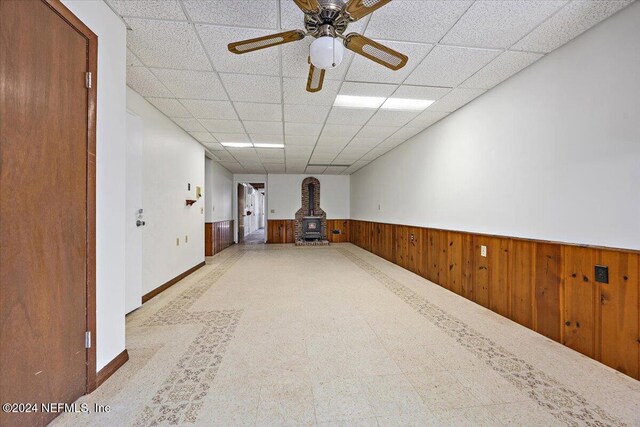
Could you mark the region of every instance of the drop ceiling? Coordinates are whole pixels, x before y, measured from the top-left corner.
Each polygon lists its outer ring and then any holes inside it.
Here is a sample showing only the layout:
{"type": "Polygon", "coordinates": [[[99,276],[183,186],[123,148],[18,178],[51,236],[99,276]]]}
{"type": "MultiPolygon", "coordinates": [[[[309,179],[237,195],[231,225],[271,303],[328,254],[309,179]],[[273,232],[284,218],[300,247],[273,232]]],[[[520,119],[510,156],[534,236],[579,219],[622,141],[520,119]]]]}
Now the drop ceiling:
{"type": "Polygon", "coordinates": [[[395,0],[367,17],[349,26],[347,32],[359,32],[409,56],[409,62],[403,69],[394,72],[349,51],[339,68],[327,72],[323,90],[318,93],[306,92],[308,46],[312,39],[238,56],[227,51],[227,43],[290,29],[303,29],[303,13],[289,0],[104,0],[127,23],[127,84],[206,147],[225,168],[234,173],[283,173],[350,174],[402,143],[627,5],[634,0],[603,1],[595,0],[552,1],[522,0],[511,1],[395,0]],[[437,101],[422,112],[332,107],[337,94],[348,95],[429,99],[437,101]],[[227,148],[219,142],[243,142],[285,143],[285,149],[227,148]]]}

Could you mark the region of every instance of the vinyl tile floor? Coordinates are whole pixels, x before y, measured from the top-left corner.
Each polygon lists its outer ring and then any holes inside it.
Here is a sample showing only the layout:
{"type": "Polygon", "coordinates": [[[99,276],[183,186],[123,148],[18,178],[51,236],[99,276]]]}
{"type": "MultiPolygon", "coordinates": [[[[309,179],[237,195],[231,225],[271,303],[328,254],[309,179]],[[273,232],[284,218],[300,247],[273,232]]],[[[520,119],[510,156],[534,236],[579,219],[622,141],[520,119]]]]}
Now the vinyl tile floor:
{"type": "Polygon", "coordinates": [[[536,426],[559,425],[640,425],[640,383],[390,263],[351,244],[333,244],[327,247],[296,247],[292,245],[236,245],[207,260],[207,265],[150,301],[126,318],[129,361],[93,393],[80,399],[79,403],[110,405],[109,413],[64,414],[53,421],[56,426],[418,426],[435,425],[536,426]]]}

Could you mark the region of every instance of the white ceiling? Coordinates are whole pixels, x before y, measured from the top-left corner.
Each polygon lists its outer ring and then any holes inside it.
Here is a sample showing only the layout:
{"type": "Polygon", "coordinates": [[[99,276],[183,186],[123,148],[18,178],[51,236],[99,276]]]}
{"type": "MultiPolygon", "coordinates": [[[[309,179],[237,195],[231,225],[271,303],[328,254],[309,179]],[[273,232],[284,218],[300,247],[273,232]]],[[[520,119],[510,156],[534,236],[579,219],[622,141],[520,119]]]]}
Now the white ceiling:
{"type": "Polygon", "coordinates": [[[627,5],[634,0],[551,0],[479,1],[465,0],[394,0],[368,17],[349,26],[347,32],[360,32],[410,56],[406,67],[394,72],[349,51],[339,68],[327,72],[323,91],[314,94],[306,92],[307,60],[310,39],[239,56],[226,51],[228,43],[290,29],[303,29],[303,14],[291,0],[105,0],[128,24],[127,83],[211,151],[229,171],[236,173],[279,173],[350,174],[472,100],[627,5]],[[423,112],[336,108],[331,107],[337,94],[430,99],[438,100],[423,112]],[[285,149],[223,148],[221,141],[279,142],[285,144],[285,149]],[[329,164],[337,166],[317,167],[309,164],[329,164]]]}

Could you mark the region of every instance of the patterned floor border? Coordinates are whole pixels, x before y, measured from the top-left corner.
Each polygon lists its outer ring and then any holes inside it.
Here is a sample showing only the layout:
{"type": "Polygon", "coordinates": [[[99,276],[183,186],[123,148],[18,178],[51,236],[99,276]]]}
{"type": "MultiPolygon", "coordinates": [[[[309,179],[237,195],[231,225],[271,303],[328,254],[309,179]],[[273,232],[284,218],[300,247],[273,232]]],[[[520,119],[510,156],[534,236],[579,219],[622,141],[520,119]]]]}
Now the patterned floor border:
{"type": "Polygon", "coordinates": [[[526,394],[534,401],[559,420],[570,426],[586,425],[591,426],[626,426],[622,421],[607,414],[605,410],[589,402],[579,394],[499,345],[473,328],[383,272],[345,248],[335,249],[383,285],[420,314],[452,338],[500,375],[526,394]]]}
{"type": "Polygon", "coordinates": [[[147,327],[191,324],[202,325],[202,329],[178,361],[176,365],[137,419],[134,426],[153,426],[161,424],[182,425],[195,423],[203,403],[203,399],[207,394],[224,356],[227,347],[233,336],[242,314],[242,310],[224,310],[197,312],[189,312],[190,307],[234,265],[245,253],[240,251],[230,256],[203,277],[198,282],[181,293],[141,325],[147,327]]]}

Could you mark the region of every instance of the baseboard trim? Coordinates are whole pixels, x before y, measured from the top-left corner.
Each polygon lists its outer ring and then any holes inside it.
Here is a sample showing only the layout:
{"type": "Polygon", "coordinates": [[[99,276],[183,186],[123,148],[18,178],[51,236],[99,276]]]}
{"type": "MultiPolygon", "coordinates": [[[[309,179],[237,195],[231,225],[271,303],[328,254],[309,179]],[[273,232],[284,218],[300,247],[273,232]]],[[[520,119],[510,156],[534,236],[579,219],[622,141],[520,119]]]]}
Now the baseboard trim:
{"type": "Polygon", "coordinates": [[[162,285],[142,296],[142,302],[143,304],[167,289],[205,265],[205,261],[200,263],[168,281],[162,285]]]}
{"type": "Polygon", "coordinates": [[[102,384],[121,367],[129,360],[129,357],[127,349],[125,349],[119,354],[99,371],[96,376],[96,389],[102,384]]]}

